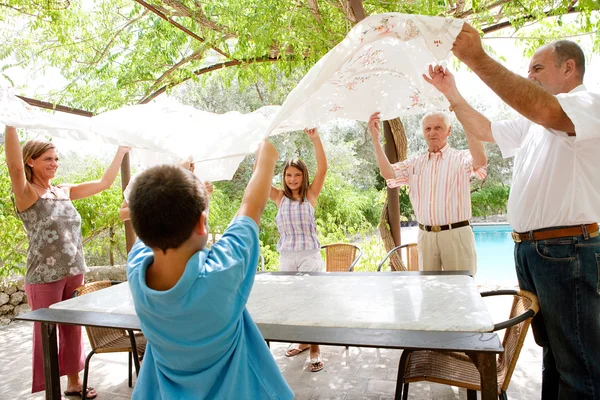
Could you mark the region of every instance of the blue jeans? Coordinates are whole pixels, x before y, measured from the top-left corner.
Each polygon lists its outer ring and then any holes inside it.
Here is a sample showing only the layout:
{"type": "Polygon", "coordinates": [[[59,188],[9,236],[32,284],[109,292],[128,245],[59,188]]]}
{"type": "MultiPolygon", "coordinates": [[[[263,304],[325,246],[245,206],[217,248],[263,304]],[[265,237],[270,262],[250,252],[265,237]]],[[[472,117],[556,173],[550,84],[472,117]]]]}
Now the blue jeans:
{"type": "Polygon", "coordinates": [[[590,399],[600,400],[600,237],[586,239],[580,236],[537,241],[520,242],[515,244],[515,262],[520,288],[535,293],[539,299],[540,311],[532,321],[532,327],[536,343],[543,347],[542,400],[553,399],[590,399]]]}

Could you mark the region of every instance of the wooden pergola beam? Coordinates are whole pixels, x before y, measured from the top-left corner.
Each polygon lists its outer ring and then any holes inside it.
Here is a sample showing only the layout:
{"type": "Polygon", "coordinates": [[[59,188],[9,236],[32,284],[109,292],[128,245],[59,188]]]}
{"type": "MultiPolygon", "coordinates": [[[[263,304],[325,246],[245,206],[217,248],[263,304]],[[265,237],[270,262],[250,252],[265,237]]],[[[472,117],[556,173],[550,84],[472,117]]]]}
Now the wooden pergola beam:
{"type": "Polygon", "coordinates": [[[63,112],[82,116],[87,117],[91,117],[95,115],[94,113],[87,111],[74,108],[52,103],[46,102],[39,100],[17,95],[17,97],[24,101],[28,104],[35,107],[41,108],[63,112]]]}

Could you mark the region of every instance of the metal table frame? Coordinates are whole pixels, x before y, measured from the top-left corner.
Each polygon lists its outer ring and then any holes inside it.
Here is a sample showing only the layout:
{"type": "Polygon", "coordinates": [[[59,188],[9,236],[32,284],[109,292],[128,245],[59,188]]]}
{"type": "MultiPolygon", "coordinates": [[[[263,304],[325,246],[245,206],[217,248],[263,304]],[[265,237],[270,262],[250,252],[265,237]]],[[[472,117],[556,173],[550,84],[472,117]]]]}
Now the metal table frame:
{"type": "MultiPolygon", "coordinates": [[[[425,331],[418,331],[387,329],[343,328],[266,324],[256,323],[266,342],[318,343],[324,345],[395,349],[457,351],[466,353],[473,361],[481,375],[482,400],[497,400],[498,390],[496,356],[504,350],[496,333],[425,331]]],[[[44,357],[44,368],[46,391],[46,399],[61,400],[56,324],[87,326],[133,330],[141,330],[138,317],[134,315],[116,314],[47,308],[43,308],[18,316],[17,320],[40,322],[44,357]]],[[[274,275],[324,275],[331,274],[356,276],[357,274],[390,275],[465,275],[462,271],[437,272],[433,271],[416,272],[361,273],[353,272],[329,273],[299,273],[288,272],[266,273],[274,275]]],[[[397,382],[395,399],[400,399],[402,383],[397,382]]]]}

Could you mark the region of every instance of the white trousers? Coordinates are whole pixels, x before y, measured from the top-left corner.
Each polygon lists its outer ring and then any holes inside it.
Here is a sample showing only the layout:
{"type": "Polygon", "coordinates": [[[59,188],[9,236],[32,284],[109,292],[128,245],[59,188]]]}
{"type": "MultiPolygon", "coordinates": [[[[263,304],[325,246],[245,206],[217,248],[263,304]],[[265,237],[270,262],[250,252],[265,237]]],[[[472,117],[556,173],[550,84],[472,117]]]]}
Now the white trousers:
{"type": "Polygon", "coordinates": [[[315,250],[293,251],[280,251],[279,263],[280,265],[280,271],[303,272],[319,272],[323,270],[323,265],[324,263],[319,249],[315,250]]]}
{"type": "Polygon", "coordinates": [[[474,235],[471,226],[467,226],[438,232],[429,232],[419,229],[417,242],[419,265],[419,270],[426,271],[434,271],[469,270],[475,276],[477,269],[477,260],[474,235]]]}

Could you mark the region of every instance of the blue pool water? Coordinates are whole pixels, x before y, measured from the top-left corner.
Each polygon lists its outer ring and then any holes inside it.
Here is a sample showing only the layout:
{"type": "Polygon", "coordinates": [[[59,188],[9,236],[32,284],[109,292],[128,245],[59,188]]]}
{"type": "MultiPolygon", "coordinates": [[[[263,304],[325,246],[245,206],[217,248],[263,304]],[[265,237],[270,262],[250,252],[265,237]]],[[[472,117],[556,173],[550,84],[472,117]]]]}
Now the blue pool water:
{"type": "Polygon", "coordinates": [[[476,277],[476,281],[480,283],[517,284],[517,280],[514,262],[514,242],[511,237],[511,227],[507,224],[495,224],[491,225],[473,225],[478,261],[478,268],[476,277]]]}

